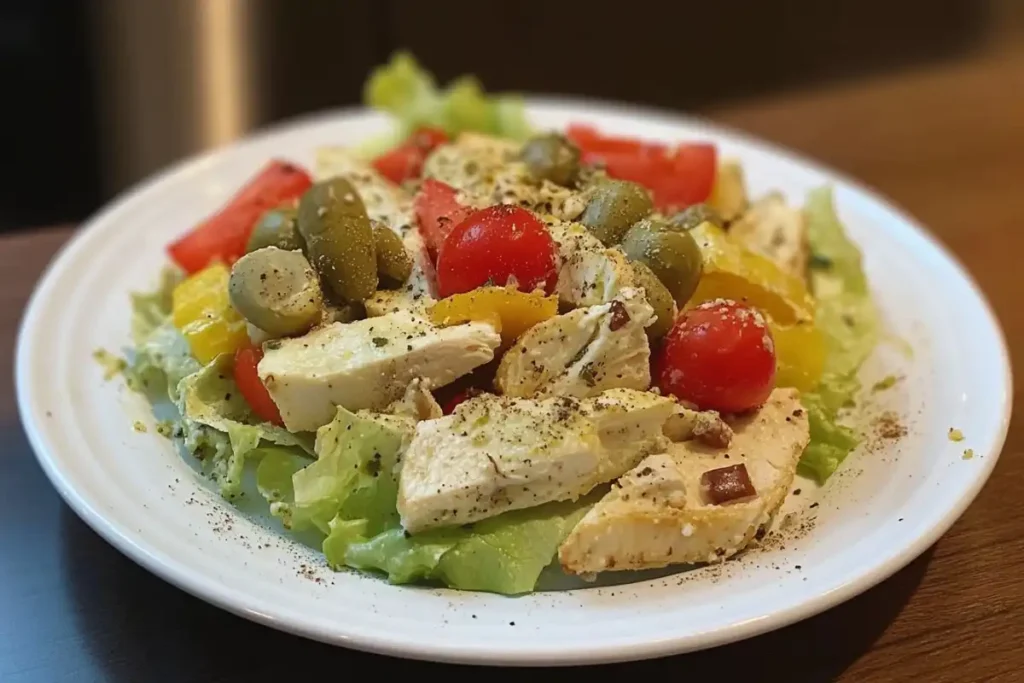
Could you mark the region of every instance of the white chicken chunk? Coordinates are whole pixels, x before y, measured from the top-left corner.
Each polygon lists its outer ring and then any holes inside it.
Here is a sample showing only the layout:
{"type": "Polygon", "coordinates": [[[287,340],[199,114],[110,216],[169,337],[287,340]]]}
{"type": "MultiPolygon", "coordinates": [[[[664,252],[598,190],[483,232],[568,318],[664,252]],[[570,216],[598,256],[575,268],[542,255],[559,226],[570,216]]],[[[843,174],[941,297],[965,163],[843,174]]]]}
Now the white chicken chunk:
{"type": "Polygon", "coordinates": [[[419,423],[402,465],[397,504],[404,528],[412,533],[439,526],[465,524],[505,512],[559,500],[575,500],[598,485],[619,477],[647,455],[665,448],[662,426],[672,411],[672,401],[654,394],[615,388],[591,399],[556,397],[538,400],[483,395],[460,404],[451,416],[419,423]]]}
{"type": "Polygon", "coordinates": [[[362,409],[381,410],[400,397],[414,378],[424,378],[433,386],[443,386],[491,360],[502,339],[487,323],[473,323],[445,328],[440,328],[403,310],[383,316],[345,324],[333,323],[299,338],[285,339],[268,344],[257,369],[289,431],[311,431],[331,421],[339,405],[353,412],[362,409]]]}
{"type": "Polygon", "coordinates": [[[581,398],[595,395],[612,388],[647,389],[651,384],[649,343],[645,328],[653,322],[654,312],[639,290],[625,289],[609,303],[574,310],[539,323],[522,334],[502,359],[496,374],[496,385],[505,395],[519,397],[571,396],[581,398]]]}
{"type": "Polygon", "coordinates": [[[808,420],[795,389],[776,389],[761,410],[733,422],[734,436],[728,448],[713,448],[695,440],[672,445],[667,452],[650,455],[619,480],[570,533],[558,551],[561,565],[569,573],[587,575],[610,570],[634,570],[663,567],[674,564],[711,562],[733,556],[766,528],[786,497],[802,453],[809,439],[808,420]],[[706,473],[740,465],[744,467],[755,495],[716,505],[705,483],[706,473]]]}
{"type": "Polygon", "coordinates": [[[403,396],[387,407],[384,412],[389,414],[409,417],[417,421],[432,419],[437,419],[443,416],[443,411],[430,390],[430,382],[421,378],[415,378],[409,384],[403,396]]]}
{"type": "Polygon", "coordinates": [[[342,176],[353,185],[366,207],[369,217],[387,226],[400,236],[406,249],[413,258],[413,268],[409,278],[399,290],[380,290],[365,303],[368,316],[381,316],[399,309],[420,314],[433,302],[436,295],[434,268],[416,223],[411,193],[382,176],[372,167],[343,147],[325,147],[317,150],[316,171],[317,181],[342,176]]]}
{"type": "Polygon", "coordinates": [[[583,224],[548,220],[548,229],[558,245],[559,269],[556,289],[561,303],[572,306],[591,306],[611,302],[623,289],[637,286],[637,278],[624,253],[620,249],[606,247],[583,224]]]}
{"type": "Polygon", "coordinates": [[[798,207],[789,206],[781,193],[770,193],[752,204],[749,209],[729,227],[729,233],[747,248],[768,258],[786,272],[801,279],[805,279],[810,251],[808,227],[803,211],[798,207]]]}
{"type": "Polygon", "coordinates": [[[519,145],[513,142],[476,133],[463,133],[455,141],[440,146],[431,153],[424,165],[424,176],[446,183],[459,191],[458,201],[465,205],[480,208],[497,204],[514,204],[525,207],[543,215],[550,215],[567,220],[578,217],[585,207],[585,201],[579,192],[532,176],[525,164],[518,160],[519,145]]]}

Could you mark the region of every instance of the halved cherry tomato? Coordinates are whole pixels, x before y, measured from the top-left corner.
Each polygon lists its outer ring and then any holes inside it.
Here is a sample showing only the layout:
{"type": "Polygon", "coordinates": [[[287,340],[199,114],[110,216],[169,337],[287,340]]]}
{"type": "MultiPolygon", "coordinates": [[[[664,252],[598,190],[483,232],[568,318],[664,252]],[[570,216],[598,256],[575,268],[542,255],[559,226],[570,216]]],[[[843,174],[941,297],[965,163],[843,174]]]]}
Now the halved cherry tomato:
{"type": "Polygon", "coordinates": [[[685,311],[679,316],[666,338],[657,358],[655,372],[656,382],[662,392],[695,404],[701,409],[732,413],[742,412],[763,405],[773,388],[776,366],[774,343],[768,324],[756,310],[730,300],[715,300],[685,311]]]}
{"type": "Polygon", "coordinates": [[[374,160],[373,165],[377,171],[395,183],[401,183],[408,179],[418,177],[422,172],[424,162],[431,151],[438,146],[448,141],[448,137],[443,130],[429,127],[421,127],[414,131],[405,142],[374,160]]]}
{"type": "Polygon", "coordinates": [[[274,159],[269,163],[238,192],[224,208],[198,225],[188,234],[169,245],[168,251],[172,259],[189,273],[198,272],[215,260],[230,264],[245,254],[245,249],[253,228],[263,213],[284,203],[299,198],[312,184],[312,180],[307,172],[294,164],[274,159]]]}
{"type": "Polygon", "coordinates": [[[655,205],[662,210],[681,208],[704,201],[710,196],[714,183],[717,164],[717,153],[714,145],[703,143],[682,144],[672,148],[663,144],[627,138],[603,136],[594,127],[578,124],[569,126],[567,136],[581,149],[581,160],[586,164],[603,163],[610,177],[641,183],[652,191],[655,205]]]}
{"type": "Polygon", "coordinates": [[[534,214],[518,206],[496,205],[473,212],[454,228],[445,239],[438,257],[437,270],[439,293],[442,298],[469,291],[488,284],[503,286],[514,281],[519,290],[529,293],[539,288],[549,294],[553,292],[557,279],[556,246],[546,227],[534,214]]]}
{"type": "Polygon", "coordinates": [[[278,409],[258,374],[257,366],[263,356],[263,350],[257,346],[248,346],[235,351],[233,377],[242,395],[257,416],[261,419],[279,426],[283,426],[283,422],[278,409]]]}
{"type": "Polygon", "coordinates": [[[435,259],[445,239],[453,228],[473,212],[472,208],[461,205],[457,200],[457,191],[445,183],[428,177],[423,183],[414,201],[414,207],[420,230],[431,256],[435,259]]]}

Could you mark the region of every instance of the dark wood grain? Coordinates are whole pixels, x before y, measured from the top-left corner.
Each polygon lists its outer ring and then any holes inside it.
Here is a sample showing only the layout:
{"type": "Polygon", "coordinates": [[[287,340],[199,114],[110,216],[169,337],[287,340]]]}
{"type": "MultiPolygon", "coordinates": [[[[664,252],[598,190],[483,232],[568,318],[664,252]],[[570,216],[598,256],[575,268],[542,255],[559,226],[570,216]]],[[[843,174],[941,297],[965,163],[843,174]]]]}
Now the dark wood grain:
{"type": "MultiPolygon", "coordinates": [[[[61,503],[35,463],[17,420],[9,365],[0,366],[0,497],[8,514],[0,515],[0,680],[5,682],[64,681],[281,681],[307,677],[321,666],[339,678],[356,675],[356,667],[371,666],[374,678],[435,673],[460,678],[481,675],[468,669],[399,661],[331,648],[261,628],[203,604],[146,573],[100,540],[61,503]]],[[[1024,360],[1024,309],[1020,305],[1020,256],[1024,251],[1024,59],[1006,55],[931,70],[877,77],[838,89],[806,92],[708,111],[712,117],[809,153],[876,186],[923,221],[958,254],[986,291],[1004,326],[1015,363],[1024,360]]],[[[737,665],[753,668],[745,680],[826,681],[928,681],[936,683],[1024,680],[1024,617],[1019,608],[1024,596],[1024,522],[1019,503],[1024,473],[1024,430],[1013,427],[993,479],[959,522],[928,552],[882,585],[816,618],[749,641],[679,658],[610,667],[616,674],[718,680],[737,665]]],[[[11,356],[16,324],[36,276],[69,233],[68,228],[25,236],[0,238],[0,353],[11,356]]],[[[524,676],[523,672],[504,670],[484,674],[498,679],[524,676]]]]}

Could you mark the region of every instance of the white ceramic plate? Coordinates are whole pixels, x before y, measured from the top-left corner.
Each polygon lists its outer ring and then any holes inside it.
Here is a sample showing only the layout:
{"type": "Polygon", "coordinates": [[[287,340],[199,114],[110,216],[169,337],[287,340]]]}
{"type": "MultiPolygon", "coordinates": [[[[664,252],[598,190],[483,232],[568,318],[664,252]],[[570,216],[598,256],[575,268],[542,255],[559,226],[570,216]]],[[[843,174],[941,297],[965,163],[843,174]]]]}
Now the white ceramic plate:
{"type": "MultiPolygon", "coordinates": [[[[222,501],[169,442],[156,434],[148,405],[118,380],[107,381],[91,355],[96,348],[121,349],[129,342],[128,291],[152,287],[165,260],[164,245],[216,208],[270,156],[286,157],[311,167],[317,145],[354,143],[386,128],[385,119],[362,111],[342,112],[285,126],[179,165],[125,195],[89,222],[53,263],[37,289],[24,320],[17,353],[18,399],[24,423],[42,466],[61,495],[88,524],[129,557],[184,590],[249,619],[326,642],[388,654],[437,660],[498,664],[574,664],[645,658],[708,647],[751,636],[805,618],[860,593],[903,567],[936,540],[968,506],[992,471],[1005,437],[1012,395],[1008,357],[997,322],[971,279],[924,230],[881,198],[838,174],[766,144],[699,121],[586,102],[532,100],[529,113],[538,126],[557,127],[585,119],[608,131],[665,140],[712,139],[725,154],[741,157],[753,196],[777,187],[798,203],[813,186],[834,183],[840,215],[865,252],[870,279],[890,332],[914,347],[910,358],[896,344],[884,345],[863,369],[866,383],[892,373],[906,378],[868,400],[874,411],[897,410],[910,432],[894,441],[869,439],[870,448],[855,453],[824,490],[804,532],[791,537],[784,550],[758,551],[722,566],[616,586],[537,593],[519,598],[390,585],[374,577],[328,571],[316,554],[279,533],[263,518],[241,512],[222,501]],[[962,430],[967,440],[955,444],[946,437],[951,426],[962,430]],[[145,434],[132,430],[135,419],[151,427],[145,434]]],[[[807,485],[798,502],[812,499],[807,485]]]]}

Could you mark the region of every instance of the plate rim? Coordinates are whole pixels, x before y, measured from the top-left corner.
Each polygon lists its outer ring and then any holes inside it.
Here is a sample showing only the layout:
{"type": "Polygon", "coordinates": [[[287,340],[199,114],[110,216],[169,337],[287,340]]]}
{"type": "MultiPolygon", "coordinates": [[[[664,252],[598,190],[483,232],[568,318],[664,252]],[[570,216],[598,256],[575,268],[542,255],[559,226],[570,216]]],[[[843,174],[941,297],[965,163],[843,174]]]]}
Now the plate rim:
{"type": "Polygon", "coordinates": [[[186,157],[126,188],[82,223],[74,235],[56,252],[38,279],[22,315],[15,346],[15,392],[21,422],[37,461],[60,496],[87,525],[123,554],[153,574],[192,595],[233,614],[279,630],[326,643],[386,655],[439,662],[531,666],[573,665],[641,660],[719,646],[781,628],[827,610],[875,586],[913,561],[945,534],[977,497],[993,472],[1006,441],[1012,409],[1013,375],[1005,334],[987,297],[961,261],[932,233],[888,197],[840,171],[790,149],[706,118],[662,109],[589,98],[524,95],[528,109],[559,108],[601,114],[626,115],[671,126],[702,128],[823,174],[872,201],[890,215],[906,224],[955,270],[976,300],[998,344],[999,364],[1002,369],[1002,414],[983,466],[975,470],[970,486],[935,522],[889,560],[870,568],[855,579],[833,590],[804,599],[784,609],[742,623],[695,635],[652,639],[641,645],[624,645],[616,648],[527,651],[528,646],[465,649],[437,643],[428,646],[403,643],[401,639],[360,635],[358,628],[337,628],[328,633],[302,620],[282,619],[249,606],[244,592],[207,585],[202,576],[189,571],[187,562],[164,562],[150,549],[132,539],[128,531],[110,522],[80,494],[46,449],[43,437],[46,421],[32,411],[33,388],[27,378],[33,352],[30,341],[50,289],[55,285],[58,275],[85,245],[89,232],[135,198],[168,179],[196,171],[209,161],[248,145],[309,126],[365,115],[370,111],[363,107],[344,107],[297,117],[260,129],[239,140],[186,157]]]}

